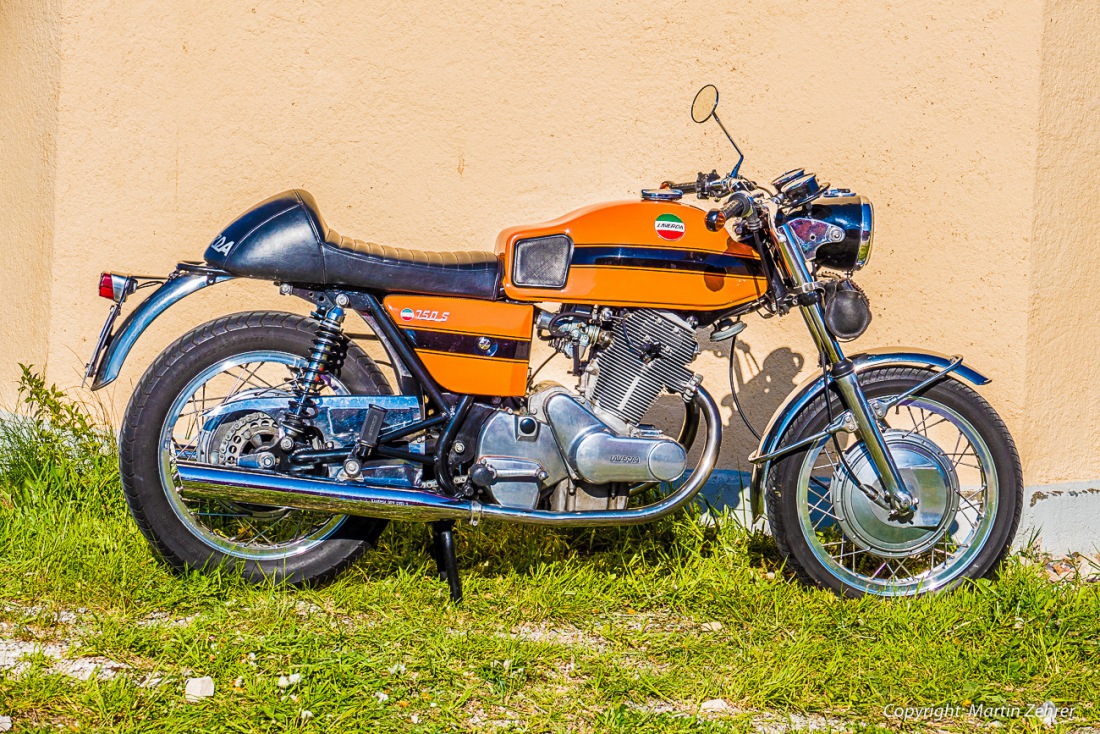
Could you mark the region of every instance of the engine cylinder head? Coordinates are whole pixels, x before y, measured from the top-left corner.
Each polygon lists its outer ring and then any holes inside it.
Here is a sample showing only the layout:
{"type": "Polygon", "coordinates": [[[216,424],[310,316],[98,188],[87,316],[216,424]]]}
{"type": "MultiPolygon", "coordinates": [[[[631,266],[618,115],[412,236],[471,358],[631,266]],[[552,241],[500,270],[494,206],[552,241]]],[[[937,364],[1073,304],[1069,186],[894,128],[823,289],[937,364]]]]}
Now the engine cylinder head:
{"type": "Polygon", "coordinates": [[[699,352],[693,326],[673,313],[648,310],[631,311],[616,321],[611,342],[596,359],[598,370],[591,392],[591,399],[596,407],[633,425],[638,424],[663,389],[688,396],[697,382],[694,375],[687,367],[699,352]]]}

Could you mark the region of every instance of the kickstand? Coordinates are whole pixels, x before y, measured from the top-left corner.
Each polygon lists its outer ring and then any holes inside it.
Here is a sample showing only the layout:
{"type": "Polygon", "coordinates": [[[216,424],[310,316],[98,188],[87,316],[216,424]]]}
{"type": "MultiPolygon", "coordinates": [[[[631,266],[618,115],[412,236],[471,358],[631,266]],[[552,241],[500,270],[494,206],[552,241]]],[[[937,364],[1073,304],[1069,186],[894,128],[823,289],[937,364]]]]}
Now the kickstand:
{"type": "Polygon", "coordinates": [[[454,521],[448,520],[432,522],[432,554],[436,562],[438,572],[441,581],[445,581],[449,584],[451,600],[456,603],[460,602],[462,598],[462,588],[458,572],[453,533],[454,521]]]}

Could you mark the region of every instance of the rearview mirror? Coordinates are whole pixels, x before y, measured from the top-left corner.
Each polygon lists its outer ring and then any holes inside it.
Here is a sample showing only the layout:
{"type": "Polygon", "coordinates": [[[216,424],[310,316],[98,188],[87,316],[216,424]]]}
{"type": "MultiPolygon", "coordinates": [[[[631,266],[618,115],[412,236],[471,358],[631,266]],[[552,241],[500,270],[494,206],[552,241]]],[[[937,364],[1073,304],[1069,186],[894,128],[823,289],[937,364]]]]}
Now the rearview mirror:
{"type": "Polygon", "coordinates": [[[712,84],[707,84],[698,91],[693,101],[691,111],[691,115],[694,122],[701,124],[707,121],[713,116],[719,101],[719,94],[717,88],[712,84]]]}

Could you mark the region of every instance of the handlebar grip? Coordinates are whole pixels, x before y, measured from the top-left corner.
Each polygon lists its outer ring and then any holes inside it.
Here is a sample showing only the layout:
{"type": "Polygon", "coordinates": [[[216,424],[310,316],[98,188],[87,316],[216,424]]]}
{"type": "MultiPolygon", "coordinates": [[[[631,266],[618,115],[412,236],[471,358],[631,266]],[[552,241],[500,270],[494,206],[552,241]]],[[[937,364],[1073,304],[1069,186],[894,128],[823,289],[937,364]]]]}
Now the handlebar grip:
{"type": "Polygon", "coordinates": [[[674,189],[682,191],[684,193],[697,193],[697,182],[677,183],[670,181],[663,181],[658,188],[665,189],[674,189]]]}
{"type": "Polygon", "coordinates": [[[742,192],[737,192],[722,208],[709,211],[705,219],[705,223],[708,230],[715,232],[719,231],[729,219],[741,218],[752,212],[753,208],[751,197],[742,192]]]}

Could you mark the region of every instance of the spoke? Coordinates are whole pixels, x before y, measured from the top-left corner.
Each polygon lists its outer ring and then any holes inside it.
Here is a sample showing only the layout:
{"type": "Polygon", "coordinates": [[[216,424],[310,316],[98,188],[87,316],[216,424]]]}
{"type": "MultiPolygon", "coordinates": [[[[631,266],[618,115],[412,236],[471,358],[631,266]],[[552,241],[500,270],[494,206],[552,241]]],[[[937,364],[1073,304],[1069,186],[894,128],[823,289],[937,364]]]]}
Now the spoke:
{"type": "Polygon", "coordinates": [[[960,494],[959,497],[961,501],[966,503],[973,511],[977,513],[979,521],[983,515],[983,508],[978,507],[967,498],[960,494]]]}
{"type": "Polygon", "coordinates": [[[924,416],[919,425],[915,426],[912,430],[906,433],[906,436],[912,435],[919,432],[923,436],[927,438],[929,430],[943,423],[948,422],[948,418],[942,417],[937,421],[929,425],[927,422],[933,413],[929,413],[924,416]],[[923,430],[919,429],[923,426],[923,430]]]}
{"type": "MultiPolygon", "coordinates": [[[[239,366],[241,370],[241,374],[236,376],[236,380],[226,396],[222,399],[219,404],[223,404],[237,392],[238,388],[247,378],[247,368],[252,363],[246,363],[239,366]]],[[[231,370],[227,370],[222,374],[232,375],[231,370]]],[[[256,368],[254,370],[264,363],[258,363],[256,368]]]]}

